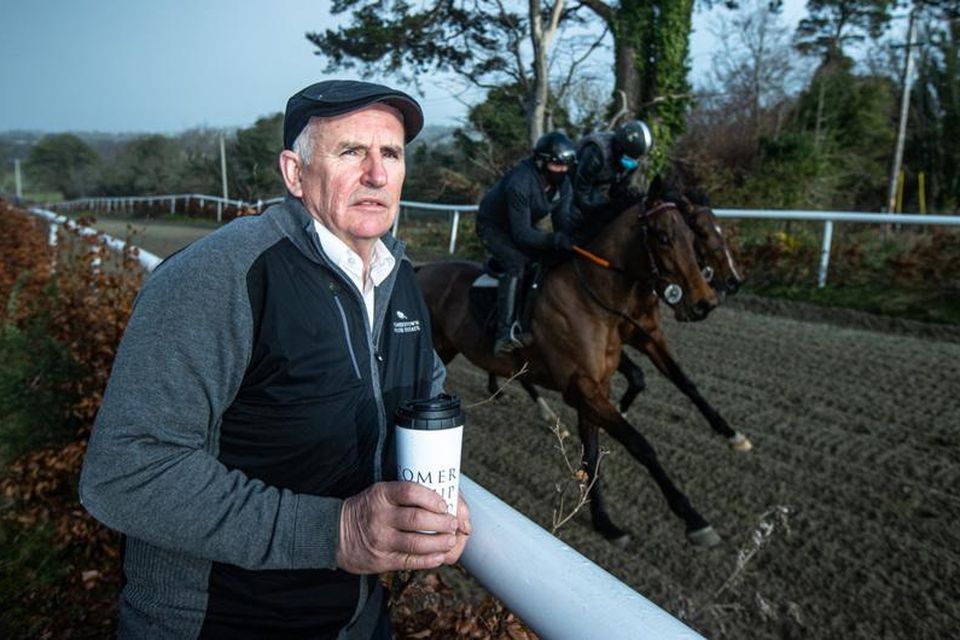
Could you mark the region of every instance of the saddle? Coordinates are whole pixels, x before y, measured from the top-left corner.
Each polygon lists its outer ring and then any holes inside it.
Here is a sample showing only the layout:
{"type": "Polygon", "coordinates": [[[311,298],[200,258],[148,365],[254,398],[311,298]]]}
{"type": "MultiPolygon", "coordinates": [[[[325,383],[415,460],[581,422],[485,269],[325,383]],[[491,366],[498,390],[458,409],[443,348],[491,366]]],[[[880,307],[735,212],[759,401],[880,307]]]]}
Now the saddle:
{"type": "MultiPolygon", "coordinates": [[[[470,314],[491,338],[496,332],[496,303],[499,278],[505,271],[494,257],[488,257],[482,265],[483,273],[476,278],[472,284],[468,294],[470,314]]],[[[517,316],[518,322],[524,330],[529,330],[534,306],[546,273],[544,265],[538,262],[533,262],[526,268],[520,284],[521,293],[517,302],[518,312],[517,316]]]]}

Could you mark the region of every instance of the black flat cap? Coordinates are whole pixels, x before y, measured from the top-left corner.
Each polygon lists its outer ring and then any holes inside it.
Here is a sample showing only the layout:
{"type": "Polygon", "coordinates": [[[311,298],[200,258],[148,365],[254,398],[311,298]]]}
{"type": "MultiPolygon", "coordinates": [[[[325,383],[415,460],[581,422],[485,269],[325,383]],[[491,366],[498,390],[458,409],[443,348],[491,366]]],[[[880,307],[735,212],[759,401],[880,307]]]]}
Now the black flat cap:
{"type": "Polygon", "coordinates": [[[348,113],[378,102],[397,108],[402,114],[405,132],[405,143],[411,142],[423,127],[423,114],[419,103],[406,93],[378,84],[352,80],[330,80],[316,83],[305,88],[293,95],[287,102],[284,120],[284,149],[291,149],[296,138],[313,116],[326,117],[348,113]]]}

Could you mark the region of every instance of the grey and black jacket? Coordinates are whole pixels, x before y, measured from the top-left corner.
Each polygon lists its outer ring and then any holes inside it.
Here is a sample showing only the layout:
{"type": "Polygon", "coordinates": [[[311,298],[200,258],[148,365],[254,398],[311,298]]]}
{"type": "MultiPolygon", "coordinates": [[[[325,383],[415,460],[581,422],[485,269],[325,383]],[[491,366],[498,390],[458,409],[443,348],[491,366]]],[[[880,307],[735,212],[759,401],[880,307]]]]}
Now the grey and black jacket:
{"type": "Polygon", "coordinates": [[[289,198],[257,217],[239,219],[167,259],[144,285],[122,341],[86,454],[80,485],[81,503],[100,521],[125,534],[120,636],[126,638],[367,638],[382,608],[382,593],[375,576],[357,576],[335,569],[341,501],[380,480],[395,479],[392,415],[403,399],[433,396],[442,389],[444,371],[432,348],[428,312],[401,243],[388,236],[383,239],[397,260],[393,273],[376,289],[373,333],[360,294],[323,252],[311,218],[298,199],[289,198]]]}

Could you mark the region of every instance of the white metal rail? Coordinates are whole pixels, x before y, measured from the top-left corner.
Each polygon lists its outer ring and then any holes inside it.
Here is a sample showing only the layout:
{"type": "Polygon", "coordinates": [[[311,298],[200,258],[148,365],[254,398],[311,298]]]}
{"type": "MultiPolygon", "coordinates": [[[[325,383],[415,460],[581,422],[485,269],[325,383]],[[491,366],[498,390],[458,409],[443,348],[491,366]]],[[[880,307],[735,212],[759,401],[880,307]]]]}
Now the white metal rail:
{"type": "Polygon", "coordinates": [[[758,210],[736,209],[714,209],[714,213],[720,218],[816,221],[824,221],[824,226],[818,275],[818,287],[823,288],[826,284],[832,241],[834,222],[845,223],[938,225],[960,226],[960,216],[901,214],[888,214],[872,212],[810,211],[792,210],[758,210]]]}
{"type": "MultiPolygon", "coordinates": [[[[824,223],[818,278],[818,286],[823,288],[826,284],[832,243],[834,223],[900,224],[917,225],[960,225],[960,216],[903,214],[887,214],[872,212],[729,209],[714,209],[715,214],[720,218],[743,219],[794,220],[824,223]]],[[[177,200],[184,200],[184,210],[192,199],[202,203],[211,202],[218,205],[218,221],[222,221],[222,207],[227,206],[260,211],[266,206],[282,201],[282,197],[251,202],[197,194],[90,198],[46,205],[48,208],[69,209],[92,209],[112,211],[130,210],[138,204],[145,203],[149,205],[170,202],[170,213],[176,212],[177,200]]],[[[455,253],[459,223],[461,214],[477,212],[477,205],[460,205],[427,203],[412,201],[401,201],[401,208],[410,210],[449,212],[451,225],[448,250],[451,255],[455,253]]],[[[396,237],[399,232],[400,216],[396,217],[392,231],[396,237]]]]}

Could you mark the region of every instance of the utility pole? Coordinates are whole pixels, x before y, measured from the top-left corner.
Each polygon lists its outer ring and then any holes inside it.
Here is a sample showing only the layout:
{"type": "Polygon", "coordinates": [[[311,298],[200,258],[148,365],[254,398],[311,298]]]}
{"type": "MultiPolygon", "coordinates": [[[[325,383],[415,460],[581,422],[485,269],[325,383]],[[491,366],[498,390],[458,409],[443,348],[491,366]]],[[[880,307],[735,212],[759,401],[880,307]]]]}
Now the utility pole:
{"type": "Polygon", "coordinates": [[[224,136],[221,131],[219,143],[220,147],[221,173],[222,175],[222,189],[224,202],[218,206],[218,222],[222,222],[222,210],[225,205],[228,198],[227,173],[224,136]]]}
{"type": "Polygon", "coordinates": [[[18,206],[22,200],[22,182],[21,175],[20,160],[18,159],[14,159],[15,176],[15,194],[16,198],[15,201],[18,206]]]}
{"type": "Polygon", "coordinates": [[[910,84],[913,68],[913,44],[916,38],[916,6],[911,11],[909,16],[908,39],[906,46],[906,59],[902,82],[902,95],[898,131],[894,156],[890,176],[887,206],[887,213],[894,213],[896,208],[896,199],[898,178],[900,174],[905,143],[905,138],[909,107],[910,93],[910,84]]]}

